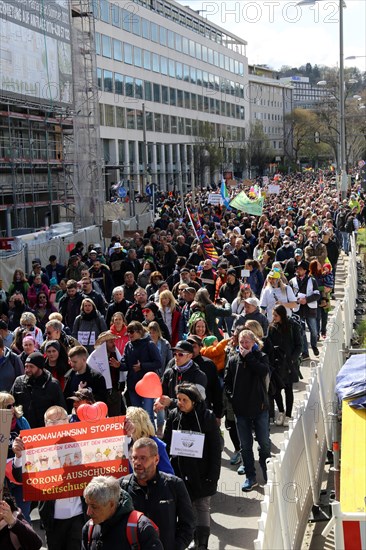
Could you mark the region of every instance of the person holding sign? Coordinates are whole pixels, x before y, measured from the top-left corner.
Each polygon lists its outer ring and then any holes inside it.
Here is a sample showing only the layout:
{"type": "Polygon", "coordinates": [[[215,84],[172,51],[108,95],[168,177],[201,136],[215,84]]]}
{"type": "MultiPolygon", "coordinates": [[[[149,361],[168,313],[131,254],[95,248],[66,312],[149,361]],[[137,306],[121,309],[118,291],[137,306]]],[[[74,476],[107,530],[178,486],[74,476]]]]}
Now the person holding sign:
{"type": "Polygon", "coordinates": [[[197,548],[204,549],[208,547],[208,541],[210,533],[210,498],[216,493],[218,480],[220,476],[221,460],[221,446],[220,433],[214,413],[207,409],[203,399],[196,385],[190,383],[178,384],[176,389],[177,397],[177,407],[171,411],[168,417],[164,433],[164,439],[176,475],[184,480],[191,500],[195,517],[195,532],[194,536],[197,548]]]}

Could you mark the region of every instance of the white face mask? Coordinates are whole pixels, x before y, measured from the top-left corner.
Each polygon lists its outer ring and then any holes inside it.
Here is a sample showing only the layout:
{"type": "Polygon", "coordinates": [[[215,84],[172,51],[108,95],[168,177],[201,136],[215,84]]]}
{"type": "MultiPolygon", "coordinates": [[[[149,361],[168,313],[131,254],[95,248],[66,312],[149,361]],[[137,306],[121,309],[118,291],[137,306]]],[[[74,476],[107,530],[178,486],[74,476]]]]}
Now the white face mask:
{"type": "Polygon", "coordinates": [[[289,241],[288,243],[287,241],[285,244],[284,242],[284,247],[288,248],[290,245],[289,241]]]}

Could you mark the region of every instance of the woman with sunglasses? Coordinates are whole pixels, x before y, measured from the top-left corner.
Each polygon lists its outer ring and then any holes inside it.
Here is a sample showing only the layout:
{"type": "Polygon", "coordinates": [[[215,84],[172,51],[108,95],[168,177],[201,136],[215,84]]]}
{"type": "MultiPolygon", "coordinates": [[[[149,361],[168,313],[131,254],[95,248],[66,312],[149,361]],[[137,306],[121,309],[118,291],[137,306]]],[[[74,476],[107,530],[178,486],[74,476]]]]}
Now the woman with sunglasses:
{"type": "Polygon", "coordinates": [[[135,390],[136,383],[141,380],[147,372],[159,372],[161,368],[161,357],[158,349],[141,323],[137,321],[131,321],[127,327],[127,333],[129,340],[125,347],[123,355],[120,364],[116,358],[110,358],[110,365],[116,368],[120,367],[122,371],[127,371],[127,389],[131,405],[143,408],[148,414],[154,426],[153,398],[144,398],[137,394],[135,390]]]}
{"type": "MultiPolygon", "coordinates": [[[[32,313],[27,311],[22,314],[20,318],[20,322],[19,326],[15,329],[14,334],[14,341],[16,340],[18,331],[23,332],[23,338],[25,335],[25,333],[29,333],[33,337],[36,342],[36,344],[39,348],[43,342],[43,335],[41,330],[36,326],[37,322],[36,316],[32,313]]],[[[21,349],[19,353],[23,350],[21,349]]]]}
{"type": "MultiPolygon", "coordinates": [[[[31,429],[28,421],[24,418],[22,406],[15,407],[15,401],[13,397],[10,393],[1,390],[0,395],[0,409],[6,409],[12,411],[12,417],[7,457],[9,461],[14,458],[14,453],[12,447],[13,442],[19,435],[21,430],[31,429]]],[[[21,509],[24,516],[29,523],[31,521],[30,516],[31,501],[23,502],[23,491],[22,484],[15,481],[11,474],[11,468],[6,470],[6,480],[5,482],[8,486],[10,492],[15,498],[17,506],[21,509]]]]}
{"type": "Polygon", "coordinates": [[[37,324],[43,333],[45,332],[46,323],[49,321],[49,317],[51,313],[53,313],[57,311],[55,307],[50,302],[48,293],[41,291],[37,296],[35,305],[34,310],[37,320],[37,324]]]}

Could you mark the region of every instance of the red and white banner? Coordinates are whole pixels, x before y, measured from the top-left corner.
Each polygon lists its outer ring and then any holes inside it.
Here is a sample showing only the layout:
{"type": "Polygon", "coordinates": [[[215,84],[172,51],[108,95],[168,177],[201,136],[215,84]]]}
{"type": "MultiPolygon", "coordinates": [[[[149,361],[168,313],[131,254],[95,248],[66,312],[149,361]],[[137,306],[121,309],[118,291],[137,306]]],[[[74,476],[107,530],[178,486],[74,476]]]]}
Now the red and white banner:
{"type": "Polygon", "coordinates": [[[100,475],[112,476],[119,478],[129,473],[127,439],[124,429],[125,416],[120,416],[101,420],[96,422],[78,422],[50,427],[21,431],[20,435],[25,445],[22,470],[23,476],[23,492],[24,500],[50,500],[82,495],[83,491],[93,477],[100,475]]]}

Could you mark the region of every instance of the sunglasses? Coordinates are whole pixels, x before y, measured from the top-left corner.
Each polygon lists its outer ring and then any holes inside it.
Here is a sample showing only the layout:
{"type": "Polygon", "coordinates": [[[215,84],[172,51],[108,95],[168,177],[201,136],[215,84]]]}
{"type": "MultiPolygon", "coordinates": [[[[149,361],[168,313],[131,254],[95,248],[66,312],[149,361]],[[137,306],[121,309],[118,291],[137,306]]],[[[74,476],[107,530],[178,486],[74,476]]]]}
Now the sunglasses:
{"type": "Polygon", "coordinates": [[[13,408],[14,408],[15,404],[13,402],[12,404],[8,404],[6,407],[7,410],[9,410],[13,408]]]}
{"type": "Polygon", "coordinates": [[[128,334],[132,334],[138,331],[134,329],[128,329],[127,332],[128,334]]]}
{"type": "Polygon", "coordinates": [[[182,357],[189,354],[188,352],[180,352],[174,351],[173,354],[175,356],[182,357]]]}

